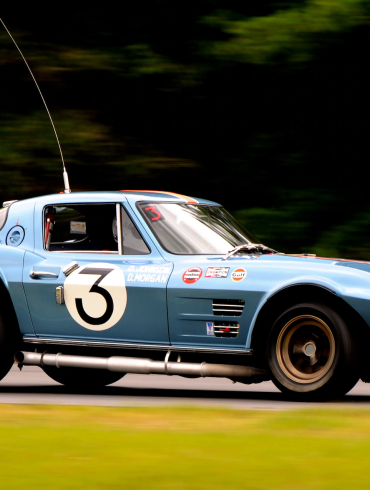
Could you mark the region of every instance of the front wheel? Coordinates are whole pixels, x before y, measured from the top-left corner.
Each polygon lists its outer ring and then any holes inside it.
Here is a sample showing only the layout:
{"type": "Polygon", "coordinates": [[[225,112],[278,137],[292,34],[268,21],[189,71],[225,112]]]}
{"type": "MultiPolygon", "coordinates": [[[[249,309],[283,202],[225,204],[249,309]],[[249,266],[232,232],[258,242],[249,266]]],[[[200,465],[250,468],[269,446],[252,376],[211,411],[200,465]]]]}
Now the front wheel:
{"type": "Polygon", "coordinates": [[[353,337],[342,317],[330,307],[320,304],[307,303],[294,306],[285,311],[275,322],[268,337],[267,357],[274,384],[282,391],[291,395],[297,400],[324,399],[331,399],[345,394],[356,384],[359,378],[356,360],[356,346],[353,337]]]}
{"type": "Polygon", "coordinates": [[[68,368],[70,367],[61,368],[50,366],[42,366],[42,368],[47,375],[57,382],[72,388],[87,389],[101,388],[116,382],[126,375],[124,373],[119,373],[106,370],[99,370],[80,368],[68,368]]]}

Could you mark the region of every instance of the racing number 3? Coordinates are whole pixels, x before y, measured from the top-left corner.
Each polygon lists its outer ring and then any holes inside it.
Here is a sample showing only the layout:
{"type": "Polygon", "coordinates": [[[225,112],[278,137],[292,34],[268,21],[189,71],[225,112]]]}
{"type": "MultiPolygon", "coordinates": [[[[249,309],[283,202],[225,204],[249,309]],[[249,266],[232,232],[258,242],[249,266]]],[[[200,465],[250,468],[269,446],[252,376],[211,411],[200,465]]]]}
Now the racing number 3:
{"type": "Polygon", "coordinates": [[[111,272],[115,269],[101,268],[86,268],[79,272],[79,274],[86,274],[97,275],[101,276],[95,281],[89,292],[97,293],[103,296],[106,301],[107,306],[105,313],[101,316],[97,318],[91,316],[87,314],[83,306],[82,298],[75,298],[76,306],[77,310],[82,320],[89,324],[94,325],[101,325],[107,322],[111,317],[113,313],[114,307],[113,300],[109,292],[105,289],[99,286],[100,282],[111,272]]]}
{"type": "Polygon", "coordinates": [[[156,221],[162,219],[162,217],[160,213],[157,209],[156,206],[150,206],[145,208],[146,209],[144,210],[148,212],[148,215],[150,217],[151,221],[156,221]],[[149,214],[150,212],[151,214],[150,216],[149,214]]]}

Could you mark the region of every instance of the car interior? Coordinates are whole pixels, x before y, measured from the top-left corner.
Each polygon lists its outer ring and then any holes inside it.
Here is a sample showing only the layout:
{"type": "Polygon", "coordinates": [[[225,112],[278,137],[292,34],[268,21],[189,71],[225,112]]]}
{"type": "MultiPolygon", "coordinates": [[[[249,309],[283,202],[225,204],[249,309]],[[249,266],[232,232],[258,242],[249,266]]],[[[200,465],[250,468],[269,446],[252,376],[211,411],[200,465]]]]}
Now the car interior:
{"type": "MultiPolygon", "coordinates": [[[[117,233],[116,203],[99,204],[71,204],[67,206],[50,205],[44,209],[44,246],[46,250],[53,252],[91,252],[113,254],[119,254],[119,247],[117,233]]],[[[121,205],[121,223],[123,243],[122,253],[138,255],[151,253],[136,227],[123,207],[121,205]]]]}

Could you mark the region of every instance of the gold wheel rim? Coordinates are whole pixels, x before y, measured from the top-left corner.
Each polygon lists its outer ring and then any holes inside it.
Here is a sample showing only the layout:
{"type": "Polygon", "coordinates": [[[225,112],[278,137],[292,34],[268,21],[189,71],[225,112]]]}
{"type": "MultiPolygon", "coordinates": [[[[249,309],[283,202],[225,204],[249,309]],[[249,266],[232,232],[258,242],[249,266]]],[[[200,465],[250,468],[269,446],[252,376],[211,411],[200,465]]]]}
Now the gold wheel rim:
{"type": "Polygon", "coordinates": [[[280,367],[285,375],[292,380],[301,384],[306,384],[315,382],[323,378],[328,372],[333,363],[335,354],[335,342],[333,334],[328,325],[320,318],[310,315],[302,315],[296,317],[291,320],[282,328],[277,341],[276,349],[277,359],[280,367]]]}

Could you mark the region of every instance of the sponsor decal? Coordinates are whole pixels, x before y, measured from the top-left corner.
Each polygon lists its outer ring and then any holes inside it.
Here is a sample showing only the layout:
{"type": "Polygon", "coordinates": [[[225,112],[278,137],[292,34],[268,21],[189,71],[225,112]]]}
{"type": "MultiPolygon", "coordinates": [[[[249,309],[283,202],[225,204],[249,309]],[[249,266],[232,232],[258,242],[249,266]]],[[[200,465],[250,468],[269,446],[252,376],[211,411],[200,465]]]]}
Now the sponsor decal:
{"type": "Polygon", "coordinates": [[[206,325],[207,331],[207,335],[214,335],[214,330],[213,326],[214,326],[212,322],[207,322],[206,325]]]}
{"type": "Polygon", "coordinates": [[[229,269],[231,268],[227,267],[208,267],[206,272],[205,277],[210,278],[226,278],[228,277],[229,269]]]}
{"type": "Polygon", "coordinates": [[[105,330],[110,328],[117,324],[122,317],[125,311],[127,302],[127,294],[124,273],[117,265],[106,263],[91,263],[78,268],[67,277],[64,284],[65,303],[70,314],[75,321],[83,327],[90,330],[99,331],[105,330]]]}
{"type": "Polygon", "coordinates": [[[161,283],[166,284],[167,281],[171,272],[172,266],[151,266],[129,266],[128,271],[127,282],[156,283],[161,283]]]}
{"type": "Polygon", "coordinates": [[[18,225],[10,229],[10,230],[7,235],[6,240],[6,245],[14,247],[18,247],[23,241],[25,236],[25,232],[24,228],[18,225]]]}
{"type": "Polygon", "coordinates": [[[198,267],[191,267],[185,271],[182,277],[183,281],[187,284],[192,284],[196,282],[201,278],[202,274],[202,269],[198,267]]]}
{"type": "Polygon", "coordinates": [[[233,281],[238,282],[242,281],[247,275],[247,273],[245,269],[243,268],[237,268],[232,272],[231,277],[233,281]]]}

